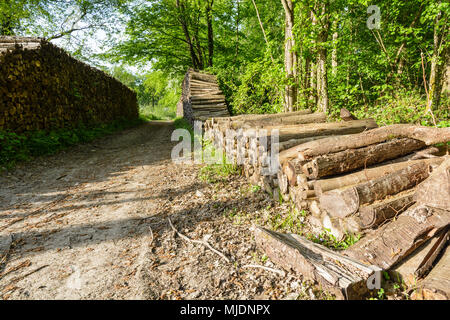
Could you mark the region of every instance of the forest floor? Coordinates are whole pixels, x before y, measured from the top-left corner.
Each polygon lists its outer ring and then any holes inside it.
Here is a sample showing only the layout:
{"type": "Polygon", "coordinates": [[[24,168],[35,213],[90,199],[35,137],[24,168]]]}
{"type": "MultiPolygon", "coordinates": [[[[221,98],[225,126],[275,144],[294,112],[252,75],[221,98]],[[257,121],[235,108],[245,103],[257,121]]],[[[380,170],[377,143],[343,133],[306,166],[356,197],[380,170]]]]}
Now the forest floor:
{"type": "Polygon", "coordinates": [[[171,150],[175,143],[170,142],[173,122],[151,122],[99,139],[91,143],[77,146],[53,156],[43,157],[21,165],[11,172],[0,174],[0,298],[5,299],[299,299],[330,298],[326,294],[290,272],[276,272],[249,266],[258,265],[280,270],[258,251],[252,238],[252,227],[255,219],[268,219],[287,207],[270,199],[266,194],[253,188],[241,176],[232,176],[214,184],[203,182],[199,177],[199,166],[177,165],[170,160],[171,150]],[[229,262],[203,245],[189,242],[175,233],[168,218],[179,232],[194,240],[204,240],[224,255],[229,262]],[[236,219],[237,210],[241,219],[236,219]]]}

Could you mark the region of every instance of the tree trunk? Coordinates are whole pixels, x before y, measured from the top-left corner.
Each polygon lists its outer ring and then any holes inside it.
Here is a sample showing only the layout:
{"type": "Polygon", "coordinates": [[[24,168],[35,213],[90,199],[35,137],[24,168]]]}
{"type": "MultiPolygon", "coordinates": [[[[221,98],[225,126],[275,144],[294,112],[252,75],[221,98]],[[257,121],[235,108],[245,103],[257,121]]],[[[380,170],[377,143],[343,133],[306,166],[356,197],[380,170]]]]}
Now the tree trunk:
{"type": "Polygon", "coordinates": [[[350,259],[321,245],[312,242],[304,238],[294,234],[284,234],[275,232],[261,228],[255,228],[255,240],[259,248],[277,264],[288,270],[292,270],[297,273],[310,280],[316,281],[327,290],[331,290],[341,299],[357,299],[369,293],[366,283],[367,279],[374,273],[374,269],[361,263],[356,260],[350,259]]]}
{"type": "Polygon", "coordinates": [[[285,88],[285,112],[292,112],[297,102],[297,55],[295,51],[295,44],[293,32],[294,22],[294,8],[292,0],[281,0],[282,3],[285,10],[285,70],[287,77],[287,84],[285,88]]]}
{"type": "Polygon", "coordinates": [[[429,206],[438,208],[450,211],[450,156],[447,156],[445,161],[441,164],[439,168],[434,171],[428,179],[420,184],[415,195],[415,200],[421,203],[425,203],[429,206]]]}
{"type": "MultiPolygon", "coordinates": [[[[337,58],[337,49],[338,33],[336,30],[333,34],[333,41],[332,60],[332,72],[333,76],[336,76],[337,72],[338,63],[337,58]]],[[[337,22],[334,23],[336,29],[337,26],[337,22]]]]}
{"type": "Polygon", "coordinates": [[[272,55],[270,45],[267,38],[265,30],[260,17],[259,11],[256,5],[255,0],[252,0],[252,2],[254,6],[257,16],[259,24],[261,29],[267,46],[269,50],[272,62],[276,62],[275,61],[272,55]]]}
{"type": "Polygon", "coordinates": [[[327,1],[321,4],[321,29],[318,36],[317,47],[318,45],[318,82],[319,86],[318,95],[318,110],[324,112],[328,112],[329,106],[328,87],[327,64],[327,50],[324,44],[327,42],[330,24],[328,15],[329,7],[329,2],[327,1]]]}
{"type": "Polygon", "coordinates": [[[214,0],[207,0],[206,9],[206,14],[208,33],[208,66],[211,67],[213,66],[214,44],[213,28],[212,23],[212,7],[214,3],[214,0]]]}
{"type": "Polygon", "coordinates": [[[237,60],[238,62],[239,48],[239,33],[240,15],[240,0],[237,0],[236,3],[237,10],[236,21],[236,26],[235,45],[235,53],[234,62],[233,66],[236,66],[237,60]]]}
{"type": "Polygon", "coordinates": [[[414,291],[412,295],[412,299],[421,300],[450,300],[450,247],[447,247],[445,250],[443,255],[429,274],[425,279],[417,284],[417,290],[414,291]]]}
{"type": "Polygon", "coordinates": [[[293,125],[289,126],[269,127],[271,129],[279,129],[279,142],[287,141],[291,139],[297,139],[304,138],[321,135],[340,135],[350,133],[355,133],[363,131],[370,127],[374,127],[374,122],[365,120],[356,120],[356,121],[341,123],[313,123],[305,124],[301,126],[293,125]]]}
{"type": "Polygon", "coordinates": [[[191,39],[187,22],[185,14],[185,7],[183,2],[182,4],[182,0],[177,0],[176,5],[179,10],[179,21],[181,25],[187,44],[188,43],[191,59],[194,69],[202,69],[200,66],[199,60],[195,52],[195,49],[193,43],[191,39]]]}
{"type": "Polygon", "coordinates": [[[363,206],[359,208],[358,219],[360,223],[361,229],[375,228],[387,220],[395,217],[401,213],[409,207],[414,204],[413,196],[414,194],[414,190],[408,192],[399,194],[394,197],[383,200],[367,206],[363,206]]]}
{"type": "Polygon", "coordinates": [[[230,128],[234,129],[243,128],[261,128],[273,126],[284,125],[304,124],[311,123],[326,123],[326,115],[323,113],[312,113],[314,114],[303,115],[299,115],[287,117],[279,118],[270,118],[251,120],[239,120],[228,123],[223,126],[223,128],[230,128]]]}

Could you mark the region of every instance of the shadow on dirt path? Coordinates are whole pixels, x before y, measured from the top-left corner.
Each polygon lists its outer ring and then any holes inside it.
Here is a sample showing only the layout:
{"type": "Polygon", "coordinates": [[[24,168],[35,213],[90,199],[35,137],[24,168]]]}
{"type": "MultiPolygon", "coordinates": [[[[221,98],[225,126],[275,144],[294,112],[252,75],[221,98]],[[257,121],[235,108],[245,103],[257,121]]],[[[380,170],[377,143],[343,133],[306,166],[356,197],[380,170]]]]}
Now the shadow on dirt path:
{"type": "Polygon", "coordinates": [[[0,252],[0,281],[0,298],[5,299],[262,299],[296,298],[308,288],[290,273],[272,273],[262,269],[245,268],[247,264],[264,263],[269,267],[275,267],[267,258],[262,260],[252,240],[251,223],[237,223],[229,218],[240,212],[249,212],[257,219],[271,220],[281,209],[262,192],[254,192],[243,178],[235,176],[216,184],[203,183],[198,176],[198,165],[175,165],[170,159],[171,150],[176,143],[169,141],[174,127],[172,122],[151,122],[71,149],[53,156],[40,158],[22,165],[12,172],[0,175],[0,252]],[[192,239],[204,239],[231,260],[226,261],[201,245],[195,245],[178,237],[167,222],[169,216],[176,229],[192,239]]]}

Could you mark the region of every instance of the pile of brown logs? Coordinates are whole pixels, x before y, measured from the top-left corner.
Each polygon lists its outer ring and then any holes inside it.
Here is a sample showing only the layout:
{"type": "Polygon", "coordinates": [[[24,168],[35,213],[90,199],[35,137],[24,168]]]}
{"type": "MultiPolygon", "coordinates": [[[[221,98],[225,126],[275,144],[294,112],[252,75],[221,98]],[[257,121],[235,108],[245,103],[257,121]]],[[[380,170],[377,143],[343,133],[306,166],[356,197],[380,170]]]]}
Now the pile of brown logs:
{"type": "Polygon", "coordinates": [[[282,167],[276,162],[276,171],[269,170],[271,154],[277,150],[280,154],[280,158],[298,145],[332,136],[339,136],[366,131],[378,127],[373,119],[361,120],[353,120],[345,122],[328,122],[325,113],[311,113],[310,109],[296,112],[279,114],[249,115],[243,115],[231,117],[215,118],[208,119],[204,125],[205,137],[213,143],[217,149],[222,150],[227,154],[228,160],[236,164],[241,164],[246,177],[254,184],[262,187],[276,199],[281,195],[286,199],[289,195],[287,185],[280,174],[282,167]],[[272,142],[272,136],[276,135],[277,140],[272,142]],[[243,161],[239,162],[241,156],[243,161]]]}
{"type": "Polygon", "coordinates": [[[437,257],[445,251],[443,256],[415,292],[414,298],[450,298],[448,258],[450,254],[445,250],[450,219],[450,160],[446,143],[450,141],[450,128],[435,128],[410,125],[394,125],[378,128],[373,120],[357,120],[345,110],[340,114],[344,122],[327,122],[324,114],[304,110],[299,112],[269,115],[247,115],[208,119],[204,125],[205,137],[213,142],[217,149],[225,151],[229,161],[240,164],[251,183],[260,185],[277,199],[281,197],[294,202],[300,210],[309,210],[309,223],[318,234],[326,230],[338,240],[344,239],[347,234],[362,234],[362,239],[344,252],[336,253],[296,235],[287,235],[260,228],[255,233],[257,243],[274,261],[286,268],[295,270],[327,287],[336,289],[341,297],[356,298],[368,294],[367,280],[380,270],[389,271],[411,285],[426,275],[437,261],[437,257]],[[269,172],[266,167],[270,153],[279,151],[277,172],[269,172]],[[279,139],[273,146],[271,137],[277,132],[279,139]]]}
{"type": "Polygon", "coordinates": [[[0,129],[18,132],[38,130],[48,130],[57,128],[104,123],[123,118],[128,119],[134,119],[138,117],[138,106],[135,92],[102,71],[94,68],[72,57],[63,50],[42,39],[35,38],[0,36],[0,129]]]}
{"type": "Polygon", "coordinates": [[[183,117],[192,124],[197,120],[199,121],[203,121],[211,117],[225,117],[230,115],[226,104],[225,97],[219,87],[216,76],[191,69],[189,69],[186,74],[183,83],[182,94],[179,102],[177,106],[177,117],[183,117]]]}

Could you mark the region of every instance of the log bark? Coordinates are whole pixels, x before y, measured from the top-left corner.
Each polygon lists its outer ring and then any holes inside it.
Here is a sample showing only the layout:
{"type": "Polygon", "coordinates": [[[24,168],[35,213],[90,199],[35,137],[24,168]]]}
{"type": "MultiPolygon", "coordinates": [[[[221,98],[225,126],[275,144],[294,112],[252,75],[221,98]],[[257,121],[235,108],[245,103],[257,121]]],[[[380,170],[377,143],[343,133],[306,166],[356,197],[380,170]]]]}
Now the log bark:
{"type": "Polygon", "coordinates": [[[435,128],[403,124],[398,124],[371,130],[357,134],[337,137],[330,137],[320,141],[314,141],[289,149],[292,158],[297,157],[303,160],[308,160],[321,155],[338,152],[349,149],[355,149],[397,138],[409,138],[422,141],[427,145],[431,145],[450,141],[450,128],[435,128]]]}
{"type": "Polygon", "coordinates": [[[422,281],[418,285],[418,289],[411,295],[412,299],[419,300],[450,300],[450,247],[447,247],[443,255],[436,265],[427,277],[422,281]]]}
{"type": "Polygon", "coordinates": [[[353,173],[334,178],[322,179],[314,181],[314,190],[318,196],[322,195],[324,192],[349,186],[360,184],[375,179],[402,169],[416,163],[424,162],[430,164],[437,165],[442,164],[443,158],[438,158],[419,160],[407,161],[396,163],[392,163],[369,168],[353,173]]]}
{"type": "Polygon", "coordinates": [[[333,190],[323,193],[319,198],[320,203],[322,208],[328,212],[331,216],[342,218],[356,213],[361,205],[373,203],[375,201],[384,199],[386,197],[414,187],[429,176],[430,165],[422,162],[414,164],[403,169],[365,183],[359,184],[350,188],[333,190]]]}
{"type": "Polygon", "coordinates": [[[425,203],[429,206],[446,210],[450,211],[450,156],[447,156],[445,161],[435,170],[433,172],[428,179],[421,183],[417,188],[414,198],[417,202],[421,203],[425,203]]]}
{"type": "Polygon", "coordinates": [[[345,251],[344,254],[348,256],[368,264],[377,266],[385,270],[389,270],[397,263],[406,257],[417,248],[426,241],[431,238],[450,224],[450,211],[438,209],[416,204],[403,213],[394,221],[378,229],[365,237],[345,251]]]}
{"type": "Polygon", "coordinates": [[[285,117],[275,118],[269,118],[246,120],[239,120],[227,123],[220,127],[225,128],[229,128],[236,129],[248,127],[258,128],[261,127],[268,127],[278,125],[295,125],[311,123],[322,123],[326,122],[326,114],[322,113],[311,113],[313,114],[302,115],[298,115],[285,117]]]}
{"type": "Polygon", "coordinates": [[[390,276],[397,282],[406,284],[410,288],[416,286],[419,280],[419,279],[415,274],[419,266],[426,256],[437,242],[440,237],[436,236],[427,241],[418,248],[415,251],[402,261],[394,266],[389,272],[390,276]]]}
{"type": "Polygon", "coordinates": [[[340,299],[359,299],[369,294],[369,290],[366,283],[368,278],[375,272],[374,268],[366,266],[353,259],[346,257],[323,246],[312,242],[300,236],[293,234],[283,234],[275,232],[262,228],[256,228],[254,233],[256,243],[272,261],[281,266],[287,270],[292,270],[302,275],[306,278],[314,281],[318,281],[325,289],[333,291],[340,299]]]}
{"type": "Polygon", "coordinates": [[[343,107],[340,111],[340,116],[342,120],[346,121],[357,120],[357,119],[348,109],[344,108],[343,107]]]}
{"type": "MultiPolygon", "coordinates": [[[[311,124],[303,126],[307,132],[304,137],[319,136],[325,136],[336,135],[336,139],[343,135],[359,133],[366,130],[377,128],[376,122],[372,119],[368,119],[366,120],[357,120],[346,122],[327,123],[319,124],[311,124]]],[[[312,143],[320,144],[321,139],[316,141],[312,141],[286,150],[280,153],[280,163],[283,164],[289,159],[296,158],[298,154],[297,149],[305,145],[312,143]]]]}
{"type": "Polygon", "coordinates": [[[404,211],[409,207],[414,204],[413,196],[415,191],[410,191],[408,192],[399,194],[394,197],[383,200],[367,206],[363,206],[359,208],[358,218],[361,229],[375,228],[387,220],[395,217],[404,211]]]}
{"type": "Polygon", "coordinates": [[[312,141],[328,137],[329,136],[312,136],[314,137],[310,137],[299,139],[293,139],[283,142],[279,143],[279,152],[281,152],[288,149],[301,144],[312,141]]]}
{"type": "Polygon", "coordinates": [[[413,139],[403,138],[401,139],[394,139],[386,142],[357,149],[351,149],[331,154],[316,157],[311,161],[307,163],[303,166],[303,172],[311,179],[315,179],[323,177],[351,171],[402,156],[424,147],[426,143],[413,139]]]}
{"type": "MultiPolygon", "coordinates": [[[[285,126],[275,126],[264,128],[270,131],[267,136],[268,142],[270,139],[270,135],[273,134],[275,129],[279,129],[279,143],[293,139],[298,139],[321,135],[339,135],[351,133],[358,133],[370,128],[376,127],[376,123],[371,119],[369,120],[358,120],[350,122],[328,123],[311,123],[300,126],[293,125],[285,126]]],[[[258,134],[259,139],[264,135],[258,134]]]]}
{"type": "Polygon", "coordinates": [[[286,113],[268,114],[246,114],[229,117],[225,117],[213,119],[213,123],[217,123],[221,121],[232,121],[245,119],[247,120],[266,119],[272,119],[283,118],[289,116],[302,115],[311,114],[312,112],[311,110],[307,109],[305,110],[301,110],[293,112],[286,113]]]}

